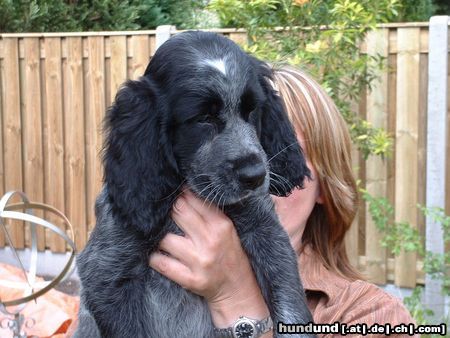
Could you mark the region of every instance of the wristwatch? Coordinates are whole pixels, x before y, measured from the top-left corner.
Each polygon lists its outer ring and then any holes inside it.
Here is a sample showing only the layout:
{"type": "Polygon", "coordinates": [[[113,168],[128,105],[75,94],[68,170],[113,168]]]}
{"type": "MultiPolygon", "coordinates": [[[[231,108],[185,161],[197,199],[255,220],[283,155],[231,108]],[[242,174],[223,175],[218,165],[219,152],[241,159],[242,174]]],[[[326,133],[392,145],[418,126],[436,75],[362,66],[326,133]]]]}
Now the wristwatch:
{"type": "Polygon", "coordinates": [[[244,316],[240,316],[238,320],[230,327],[226,328],[214,328],[215,338],[256,338],[261,337],[264,333],[268,332],[273,329],[273,324],[272,320],[270,316],[262,320],[255,320],[244,316]]]}

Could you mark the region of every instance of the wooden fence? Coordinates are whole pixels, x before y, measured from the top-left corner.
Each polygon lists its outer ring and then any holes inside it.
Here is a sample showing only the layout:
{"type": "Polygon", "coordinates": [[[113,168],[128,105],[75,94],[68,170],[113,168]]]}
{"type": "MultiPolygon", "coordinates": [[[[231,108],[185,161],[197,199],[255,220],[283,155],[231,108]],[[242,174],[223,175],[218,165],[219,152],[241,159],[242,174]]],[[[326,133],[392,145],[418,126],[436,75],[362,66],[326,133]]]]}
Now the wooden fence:
{"type": "MultiPolygon", "coordinates": [[[[75,227],[76,244],[79,250],[83,247],[95,223],[93,205],[101,184],[102,170],[99,155],[102,139],[100,130],[103,116],[121,83],[128,78],[134,79],[142,75],[149,60],[156,50],[156,31],[125,32],[46,34],[0,34],[0,187],[0,194],[12,190],[23,190],[33,200],[51,204],[65,213],[75,227]]],[[[395,220],[408,221],[424,233],[424,218],[416,208],[417,203],[425,204],[426,129],[428,44],[428,23],[418,24],[382,25],[376,32],[370,33],[361,50],[365,53],[379,53],[387,58],[388,68],[370,93],[364,96],[358,106],[359,112],[375,125],[384,127],[395,136],[394,155],[385,161],[375,157],[364,162],[355,150],[355,169],[364,186],[374,195],[387,197],[395,207],[395,220]]],[[[421,263],[415,255],[409,254],[393,259],[379,243],[380,237],[362,202],[358,217],[347,238],[350,256],[367,274],[372,281],[382,284],[392,281],[401,286],[413,286],[424,281],[421,263]]],[[[63,252],[66,248],[60,239],[41,230],[38,237],[39,250],[49,249],[54,252],[63,252]]],[[[17,248],[26,247],[29,241],[23,224],[9,224],[14,243],[17,248]]],[[[246,39],[245,31],[215,30],[240,43],[246,39]]],[[[450,187],[446,197],[447,213],[450,209],[450,187]]],[[[0,230],[0,247],[5,245],[4,233],[0,230]]]]}

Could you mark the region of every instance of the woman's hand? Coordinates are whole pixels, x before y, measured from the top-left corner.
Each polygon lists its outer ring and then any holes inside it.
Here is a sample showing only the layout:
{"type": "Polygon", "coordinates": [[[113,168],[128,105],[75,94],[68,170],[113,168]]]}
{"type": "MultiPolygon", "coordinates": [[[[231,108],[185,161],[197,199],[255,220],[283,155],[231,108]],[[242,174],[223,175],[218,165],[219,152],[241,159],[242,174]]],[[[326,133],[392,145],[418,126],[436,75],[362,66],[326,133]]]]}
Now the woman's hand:
{"type": "Polygon", "coordinates": [[[216,327],[225,327],[231,324],[241,315],[261,319],[268,315],[268,311],[263,299],[247,257],[241,246],[239,238],[232,222],[225,214],[215,206],[211,206],[198,198],[189,191],[185,191],[177,200],[172,211],[172,218],[182,230],[186,236],[167,234],[160,243],[159,252],[154,252],[150,257],[150,266],[165,276],[187,289],[203,297],[207,300],[216,327]]]}

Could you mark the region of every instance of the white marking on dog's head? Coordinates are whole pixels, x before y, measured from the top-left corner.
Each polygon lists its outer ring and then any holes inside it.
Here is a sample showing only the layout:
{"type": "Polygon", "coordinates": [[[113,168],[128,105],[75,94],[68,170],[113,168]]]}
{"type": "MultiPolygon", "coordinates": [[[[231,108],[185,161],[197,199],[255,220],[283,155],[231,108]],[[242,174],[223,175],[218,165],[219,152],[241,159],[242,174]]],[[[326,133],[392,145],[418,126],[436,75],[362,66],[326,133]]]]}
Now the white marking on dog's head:
{"type": "Polygon", "coordinates": [[[225,75],[227,75],[226,68],[225,60],[223,59],[215,59],[213,60],[206,60],[204,61],[206,65],[210,66],[218,70],[225,75]]]}

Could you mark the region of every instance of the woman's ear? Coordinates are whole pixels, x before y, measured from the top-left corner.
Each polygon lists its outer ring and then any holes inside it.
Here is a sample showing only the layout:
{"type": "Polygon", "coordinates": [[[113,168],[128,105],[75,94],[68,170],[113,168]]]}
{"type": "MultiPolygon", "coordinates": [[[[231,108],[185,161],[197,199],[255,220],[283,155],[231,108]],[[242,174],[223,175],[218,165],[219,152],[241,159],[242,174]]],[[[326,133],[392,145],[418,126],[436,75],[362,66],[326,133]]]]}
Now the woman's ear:
{"type": "Polygon", "coordinates": [[[114,103],[107,113],[105,119],[105,140],[103,152],[104,171],[104,179],[108,195],[115,214],[126,224],[137,228],[146,233],[152,231],[169,212],[171,205],[165,197],[171,193],[180,183],[178,171],[166,130],[167,110],[156,84],[146,77],[142,77],[138,81],[127,81],[117,94],[114,103]]]}
{"type": "Polygon", "coordinates": [[[268,157],[271,174],[271,178],[270,193],[279,196],[287,196],[294,187],[302,188],[305,177],[310,177],[310,172],[307,165],[293,128],[285,111],[282,101],[273,88],[269,80],[271,79],[271,70],[266,66],[261,66],[262,70],[260,78],[260,82],[265,93],[266,100],[262,108],[261,129],[261,143],[268,157]]]}

